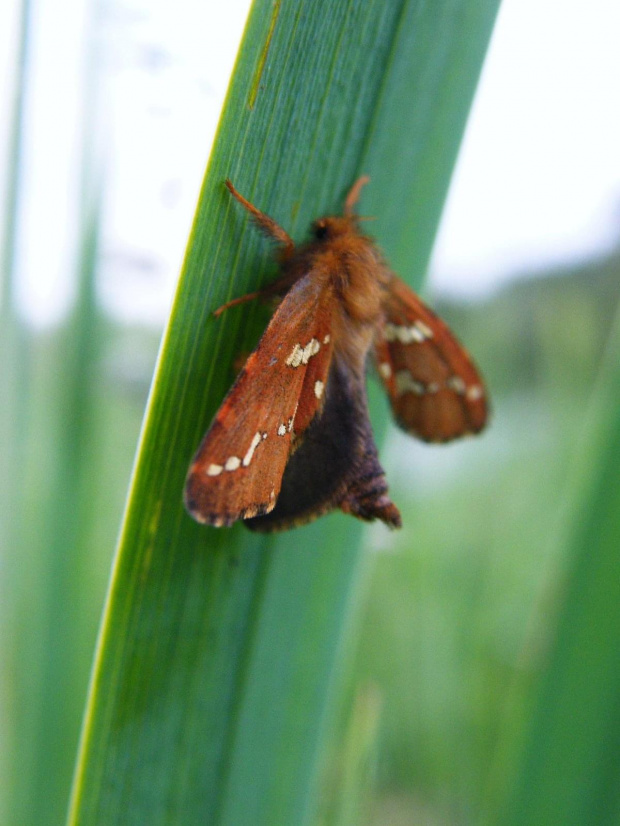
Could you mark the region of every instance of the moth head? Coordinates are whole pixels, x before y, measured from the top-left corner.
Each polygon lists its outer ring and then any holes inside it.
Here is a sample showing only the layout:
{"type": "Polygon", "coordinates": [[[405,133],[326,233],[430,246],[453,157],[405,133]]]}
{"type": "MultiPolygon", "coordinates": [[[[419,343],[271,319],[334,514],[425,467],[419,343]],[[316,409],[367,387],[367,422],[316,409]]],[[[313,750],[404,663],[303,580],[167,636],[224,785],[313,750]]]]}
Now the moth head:
{"type": "Polygon", "coordinates": [[[315,220],[311,226],[311,232],[314,240],[319,241],[329,241],[339,236],[345,235],[351,232],[353,228],[353,220],[349,217],[326,217],[315,220]]]}

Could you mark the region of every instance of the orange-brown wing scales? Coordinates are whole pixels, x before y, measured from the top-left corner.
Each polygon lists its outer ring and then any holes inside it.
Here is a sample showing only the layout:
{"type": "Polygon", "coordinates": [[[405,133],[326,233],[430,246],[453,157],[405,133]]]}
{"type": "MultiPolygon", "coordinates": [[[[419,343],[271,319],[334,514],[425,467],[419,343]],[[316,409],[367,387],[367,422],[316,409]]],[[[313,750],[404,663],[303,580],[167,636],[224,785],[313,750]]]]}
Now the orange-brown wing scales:
{"type": "Polygon", "coordinates": [[[396,420],[407,431],[426,441],[441,442],[480,431],[487,420],[487,401],[483,382],[470,356],[443,321],[430,310],[406,284],[395,277],[391,287],[385,310],[385,321],[378,335],[375,350],[378,371],[389,395],[396,420]]]}
{"type": "Polygon", "coordinates": [[[231,524],[237,520],[268,513],[275,506],[281,486],[283,474],[295,439],[301,436],[320,406],[321,399],[315,390],[319,381],[326,382],[331,356],[329,297],[321,279],[308,275],[299,280],[284,298],[261,339],[220,408],[190,467],[185,490],[185,502],[188,510],[198,521],[218,526],[231,524]]]}
{"type": "Polygon", "coordinates": [[[317,316],[317,328],[313,338],[313,349],[317,351],[310,359],[306,367],[294,424],[294,436],[299,437],[304,433],[318,411],[323,407],[325,388],[332,358],[333,349],[330,332],[331,326],[331,312],[324,311],[317,316]]]}
{"type": "Polygon", "coordinates": [[[332,361],[325,396],[325,404],[320,416],[316,416],[311,423],[301,444],[291,457],[285,469],[280,495],[275,508],[269,513],[250,520],[246,523],[250,529],[264,532],[284,530],[307,522],[337,507],[361,519],[368,520],[380,519],[391,527],[400,527],[401,519],[397,508],[390,500],[384,472],[380,465],[368,415],[364,371],[352,369],[343,359],[335,355],[332,361]]]}

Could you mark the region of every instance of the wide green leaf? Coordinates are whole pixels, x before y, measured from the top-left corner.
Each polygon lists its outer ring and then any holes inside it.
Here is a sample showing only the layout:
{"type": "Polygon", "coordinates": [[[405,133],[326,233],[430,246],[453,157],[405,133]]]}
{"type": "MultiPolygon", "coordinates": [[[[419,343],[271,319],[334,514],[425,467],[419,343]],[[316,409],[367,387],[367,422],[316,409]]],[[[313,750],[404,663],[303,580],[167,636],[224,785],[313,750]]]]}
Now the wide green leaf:
{"type": "Polygon", "coordinates": [[[330,714],[363,571],[359,524],[335,514],[305,528],[275,537],[254,536],[240,526],[221,531],[196,525],[182,509],[181,492],[189,460],[232,379],[230,366],[239,352],[253,347],[266,318],[264,307],[247,305],[214,320],[210,311],[228,299],[256,289],[274,275],[268,246],[225,190],[223,180],[229,176],[241,192],[298,238],[316,214],[340,210],[344,193],[359,173],[372,175],[361,210],[379,218],[372,228],[394,265],[407,280],[421,281],[498,3],[494,0],[389,3],[339,0],[329,3],[255,0],[247,26],[200,199],[177,296],[162,347],[139,448],[100,640],[73,796],[71,823],[162,823],[275,824],[310,823],[314,817],[330,714]]]}

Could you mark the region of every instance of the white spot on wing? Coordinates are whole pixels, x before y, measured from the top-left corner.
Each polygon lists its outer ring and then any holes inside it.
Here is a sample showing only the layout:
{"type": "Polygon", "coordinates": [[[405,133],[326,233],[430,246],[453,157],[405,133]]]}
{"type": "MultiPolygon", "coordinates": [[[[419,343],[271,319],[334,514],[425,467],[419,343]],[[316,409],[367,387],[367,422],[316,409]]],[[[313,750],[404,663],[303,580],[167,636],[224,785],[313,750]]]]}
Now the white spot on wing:
{"type": "Polygon", "coordinates": [[[278,436],[283,436],[287,433],[287,428],[285,424],[280,424],[277,431],[278,436]]]}
{"type": "Polygon", "coordinates": [[[298,406],[299,402],[297,402],[294,409],[293,414],[289,419],[287,425],[287,429],[290,433],[293,429],[294,422],[298,408],[298,406]]]}
{"type": "Polygon", "coordinates": [[[403,344],[417,343],[421,343],[433,337],[433,331],[423,322],[418,320],[412,325],[398,325],[387,322],[384,328],[384,337],[388,342],[397,341],[403,344]]]}
{"type": "Polygon", "coordinates": [[[233,471],[238,469],[241,464],[241,460],[236,456],[230,456],[226,461],[223,468],[227,471],[233,471]]]}
{"type": "Polygon", "coordinates": [[[261,440],[261,433],[257,432],[254,436],[251,443],[249,448],[244,457],[242,463],[244,467],[248,467],[252,460],[254,452],[261,440]]]}
{"type": "Polygon", "coordinates": [[[384,335],[385,339],[389,342],[394,341],[396,337],[397,326],[391,323],[386,323],[384,327],[384,335]]]}
{"type": "Polygon", "coordinates": [[[295,344],[294,348],[288,357],[285,362],[287,366],[297,367],[301,364],[304,351],[299,344],[295,344]]]}
{"type": "Polygon", "coordinates": [[[313,337],[303,350],[302,363],[307,364],[310,358],[318,353],[320,349],[320,343],[313,337]]]}
{"type": "Polygon", "coordinates": [[[478,400],[482,398],[484,394],[483,388],[479,385],[473,385],[468,387],[466,392],[466,396],[468,400],[474,401],[478,400]]]}
{"type": "Polygon", "coordinates": [[[208,476],[216,476],[222,473],[223,469],[223,466],[216,464],[210,464],[208,467],[206,472],[208,476]]]}
{"type": "Polygon", "coordinates": [[[303,349],[300,344],[296,344],[286,360],[286,365],[296,368],[302,364],[307,366],[309,359],[319,352],[321,346],[318,340],[313,337],[303,349]]]}
{"type": "Polygon", "coordinates": [[[422,383],[414,379],[409,370],[404,369],[399,371],[395,374],[395,378],[397,393],[399,396],[409,392],[419,395],[423,395],[427,390],[426,386],[422,383]]]}
{"type": "Polygon", "coordinates": [[[464,381],[459,375],[455,375],[451,377],[446,381],[447,387],[455,391],[457,394],[462,395],[466,392],[466,386],[464,381]]]}
{"type": "Polygon", "coordinates": [[[416,321],[414,327],[415,325],[427,340],[433,338],[433,333],[432,329],[421,320],[416,321]]]}
{"type": "Polygon", "coordinates": [[[329,343],[330,339],[330,335],[328,334],[326,334],[323,340],[323,344],[325,345],[329,343]]]}
{"type": "Polygon", "coordinates": [[[318,380],[315,383],[314,388],[314,392],[317,399],[320,399],[322,396],[324,388],[324,384],[322,381],[318,380]]]}
{"type": "Polygon", "coordinates": [[[388,362],[380,363],[378,369],[380,374],[384,379],[388,380],[392,374],[392,370],[391,366],[388,362]]]}

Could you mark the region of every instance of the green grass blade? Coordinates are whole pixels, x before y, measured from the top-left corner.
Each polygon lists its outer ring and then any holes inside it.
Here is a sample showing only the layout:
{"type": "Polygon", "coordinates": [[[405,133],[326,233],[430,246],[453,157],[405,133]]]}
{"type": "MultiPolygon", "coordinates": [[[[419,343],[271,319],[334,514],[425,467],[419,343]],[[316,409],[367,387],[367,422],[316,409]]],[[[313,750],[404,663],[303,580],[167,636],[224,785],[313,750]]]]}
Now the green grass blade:
{"type": "Polygon", "coordinates": [[[617,659],[620,630],[620,483],[617,471],[620,460],[620,419],[618,412],[620,377],[617,355],[620,344],[620,323],[610,344],[607,362],[601,374],[594,413],[585,419],[584,445],[575,472],[577,483],[567,513],[566,547],[568,571],[558,590],[559,619],[556,633],[540,677],[521,762],[502,822],[518,825],[557,823],[579,826],[617,824],[620,818],[620,797],[618,793],[618,756],[620,752],[620,670],[617,659]]]}
{"type": "Polygon", "coordinates": [[[360,571],[359,524],[336,514],[308,527],[275,537],[254,536],[240,526],[222,531],[195,525],[182,510],[181,493],[189,459],[232,379],[228,367],[238,352],[253,347],[267,316],[260,306],[239,307],[214,320],[210,311],[228,299],[255,289],[272,275],[268,246],[222,187],[229,176],[242,193],[298,237],[316,214],[341,209],[343,194],[362,170],[375,178],[362,207],[367,214],[384,214],[375,231],[389,253],[396,252],[403,276],[419,278],[430,251],[434,229],[496,11],[497,2],[375,2],[291,3],[258,1],[253,5],[200,200],[180,286],[160,355],[136,463],[96,663],[72,803],[71,823],[293,824],[313,822],[326,732],[348,626],[354,616],[360,571]],[[421,209],[413,225],[406,205],[412,196],[421,209]],[[418,116],[415,99],[423,88],[427,107],[418,116]]]}
{"type": "Polygon", "coordinates": [[[7,142],[5,189],[2,193],[3,202],[1,234],[0,305],[0,561],[2,572],[0,587],[0,661],[3,665],[0,678],[0,699],[6,712],[0,721],[4,746],[0,760],[0,822],[9,822],[22,813],[24,800],[19,784],[29,769],[14,722],[20,695],[14,679],[20,624],[17,618],[19,599],[19,569],[21,548],[17,548],[19,531],[15,516],[20,504],[19,492],[23,490],[23,471],[26,442],[25,422],[27,418],[28,394],[27,378],[30,366],[28,334],[16,311],[15,300],[16,254],[18,240],[17,219],[20,203],[20,184],[23,168],[23,142],[24,100],[29,78],[30,13],[32,8],[29,0],[21,0],[18,26],[14,84],[7,142]]]}
{"type": "MultiPolygon", "coordinates": [[[[28,372],[21,376],[28,404],[26,416],[12,424],[21,432],[19,464],[10,477],[15,508],[5,514],[10,532],[6,556],[11,593],[9,627],[16,632],[10,641],[7,676],[12,703],[10,727],[12,743],[11,821],[26,824],[57,823],[64,816],[81,721],[76,711],[88,681],[88,666],[83,653],[92,642],[96,626],[88,598],[92,593],[92,578],[83,576],[91,510],[88,486],[94,472],[92,447],[95,436],[93,400],[99,341],[97,318],[92,301],[81,299],[66,329],[38,335],[22,326],[28,353],[28,372]]],[[[92,295],[98,218],[91,214],[84,223],[80,296],[92,295]]]]}
{"type": "MultiPolygon", "coordinates": [[[[23,4],[17,72],[16,104],[12,124],[12,152],[4,251],[6,285],[3,299],[0,435],[2,442],[2,490],[0,510],[3,593],[2,603],[3,657],[1,696],[9,710],[3,759],[7,763],[6,792],[2,781],[3,823],[36,824],[59,823],[65,815],[80,727],[79,707],[88,681],[88,663],[84,652],[92,647],[98,611],[93,612],[93,576],[84,577],[85,549],[92,520],[90,480],[95,476],[92,448],[95,439],[93,390],[98,378],[100,335],[94,292],[99,222],[99,190],[93,186],[92,154],[87,143],[93,132],[84,131],[82,144],[72,146],[75,177],[82,190],[79,214],[77,265],[77,301],[68,320],[57,328],[38,331],[23,318],[16,305],[16,274],[20,270],[17,239],[30,218],[21,198],[29,118],[24,115],[32,72],[33,9],[27,1],[23,4]]],[[[90,66],[85,78],[89,106],[94,102],[94,67],[90,66]]],[[[40,102],[29,99],[28,111],[35,111],[40,102]]]]}

